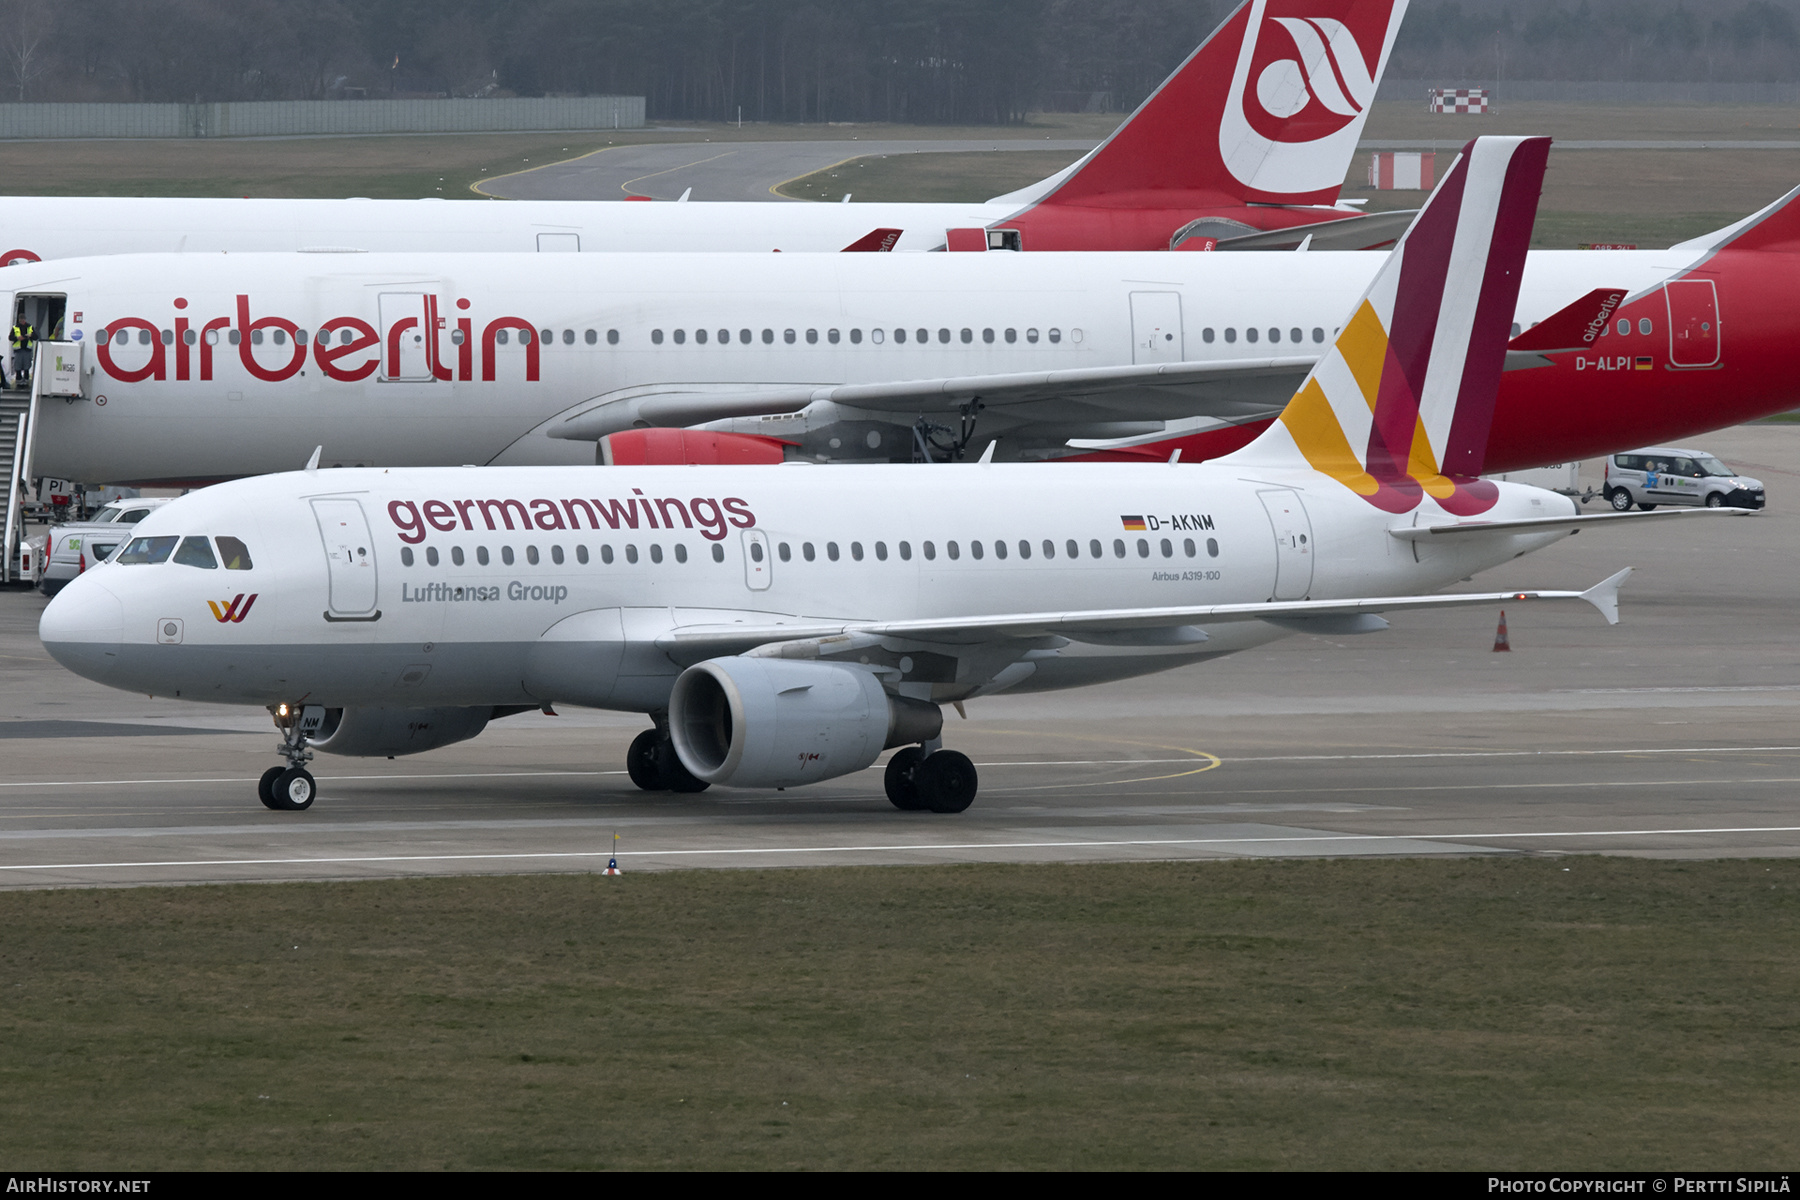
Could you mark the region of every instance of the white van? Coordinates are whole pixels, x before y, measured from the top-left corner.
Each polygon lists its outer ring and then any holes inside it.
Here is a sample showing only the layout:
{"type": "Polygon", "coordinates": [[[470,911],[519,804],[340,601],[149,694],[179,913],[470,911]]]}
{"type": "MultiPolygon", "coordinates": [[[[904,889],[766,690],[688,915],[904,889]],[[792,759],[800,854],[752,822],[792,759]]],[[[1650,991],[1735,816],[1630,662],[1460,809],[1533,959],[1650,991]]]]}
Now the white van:
{"type": "Polygon", "coordinates": [[[1763,482],[1737,474],[1714,456],[1699,449],[1671,447],[1653,447],[1611,455],[1605,459],[1603,493],[1615,511],[1629,511],[1634,505],[1648,512],[1661,504],[1762,509],[1766,501],[1763,482]]]}

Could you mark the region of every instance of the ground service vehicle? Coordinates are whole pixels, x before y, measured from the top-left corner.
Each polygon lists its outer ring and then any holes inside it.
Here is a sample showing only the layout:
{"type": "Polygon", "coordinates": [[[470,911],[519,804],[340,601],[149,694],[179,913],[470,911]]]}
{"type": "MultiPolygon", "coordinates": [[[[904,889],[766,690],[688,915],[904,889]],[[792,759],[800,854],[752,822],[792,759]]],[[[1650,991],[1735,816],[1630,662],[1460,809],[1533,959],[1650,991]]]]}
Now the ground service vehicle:
{"type": "Polygon", "coordinates": [[[1755,509],[1765,507],[1765,491],[1762,481],[1737,474],[1711,454],[1702,450],[1674,447],[1653,447],[1606,456],[1604,494],[1614,510],[1624,512],[1636,506],[1648,512],[1664,504],[1755,509]]]}

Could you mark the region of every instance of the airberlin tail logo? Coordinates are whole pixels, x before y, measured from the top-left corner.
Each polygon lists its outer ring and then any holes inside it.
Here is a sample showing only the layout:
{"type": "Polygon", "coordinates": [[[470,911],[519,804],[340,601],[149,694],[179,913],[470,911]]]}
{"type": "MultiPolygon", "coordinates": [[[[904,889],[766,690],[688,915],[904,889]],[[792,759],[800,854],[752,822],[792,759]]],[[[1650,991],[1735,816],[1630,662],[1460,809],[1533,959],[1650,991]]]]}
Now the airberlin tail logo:
{"type": "Polygon", "coordinates": [[[221,623],[242,623],[249,613],[256,599],[258,594],[245,595],[241,593],[228,602],[208,600],[207,602],[216,620],[221,623]]]}
{"type": "Polygon", "coordinates": [[[1264,193],[1309,193],[1340,186],[1376,89],[1401,3],[1332,4],[1327,0],[1311,0],[1307,8],[1337,9],[1344,19],[1314,15],[1270,16],[1267,9],[1297,7],[1291,0],[1254,0],[1219,133],[1221,158],[1237,181],[1264,193]]]}

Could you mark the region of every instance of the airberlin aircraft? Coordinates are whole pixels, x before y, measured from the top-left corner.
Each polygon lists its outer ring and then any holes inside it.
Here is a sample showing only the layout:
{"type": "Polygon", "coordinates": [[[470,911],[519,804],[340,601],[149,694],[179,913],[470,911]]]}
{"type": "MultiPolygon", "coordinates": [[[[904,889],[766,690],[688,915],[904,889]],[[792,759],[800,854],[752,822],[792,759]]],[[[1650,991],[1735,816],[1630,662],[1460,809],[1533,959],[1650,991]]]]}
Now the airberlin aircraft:
{"type": "Polygon", "coordinates": [[[1578,516],[1565,496],[1479,478],[1547,151],[1545,138],[1474,142],[1378,274],[1332,323],[1342,330],[1273,426],[1242,452],[1200,466],[1117,464],[1067,471],[987,462],[949,466],[346,469],[293,472],[201,489],[152,513],[113,559],[75,579],[46,609],[39,632],[50,653],[71,670],[118,688],[204,701],[270,706],[287,761],[264,774],[260,795],[269,808],[304,809],[314,801],[311,752],[396,756],[472,737],[496,716],[555,703],[645,712],[654,722],[629,751],[630,776],[645,789],[797,786],[865,769],[888,747],[887,795],[898,808],[962,811],[978,786],[969,758],[941,746],[941,707],[1002,691],[1065,688],[1140,675],[1257,646],[1297,630],[1349,634],[1385,628],[1380,612],[1539,599],[1585,599],[1614,622],[1622,571],[1586,592],[1420,595],[1602,521],[1668,518],[1669,513],[1578,516]]]}
{"type": "Polygon", "coordinates": [[[1315,246],[1354,249],[1389,245],[1403,229],[1409,214],[1364,214],[1337,200],[1408,0],[1247,0],[1101,145],[1074,165],[1028,188],[978,204],[787,204],[720,202],[608,205],[580,202],[438,203],[414,201],[267,200],[7,197],[0,206],[0,263],[139,252],[353,249],[375,252],[458,251],[609,251],[1066,250],[1250,249],[1296,244],[1310,235],[1315,246]]]}
{"type": "MultiPolygon", "coordinates": [[[[997,438],[1002,461],[1068,456],[1070,439],[1127,439],[1116,453],[1207,458],[1242,447],[1267,425],[1311,368],[1384,261],[1382,255],[1310,252],[1277,254],[959,255],[361,255],[126,255],[6,268],[0,283],[68,309],[66,358],[82,367],[40,401],[33,463],[40,474],[98,482],[189,483],[284,470],[322,441],[325,466],[563,465],[656,461],[609,452],[639,429],[696,426],[713,437],[711,461],[943,461],[976,456],[997,438]]],[[[1533,252],[1529,257],[1488,451],[1490,470],[1507,471],[1683,437],[1800,403],[1787,362],[1800,307],[1800,206],[1789,198],[1714,236],[1661,251],[1533,252]]],[[[692,461],[686,441],[670,462],[692,461]]]]}

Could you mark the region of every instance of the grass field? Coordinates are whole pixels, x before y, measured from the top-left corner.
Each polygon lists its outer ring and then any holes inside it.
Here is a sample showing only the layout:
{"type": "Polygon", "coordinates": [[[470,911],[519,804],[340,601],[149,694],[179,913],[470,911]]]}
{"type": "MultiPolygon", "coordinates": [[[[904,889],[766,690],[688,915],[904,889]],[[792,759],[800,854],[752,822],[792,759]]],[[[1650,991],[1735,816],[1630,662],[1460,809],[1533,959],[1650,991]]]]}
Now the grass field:
{"type": "Polygon", "coordinates": [[[1799,1113],[1800,862],[1511,858],[721,872],[8,893],[0,896],[0,1154],[12,1169],[661,1167],[1768,1168],[1790,1164],[1799,1113]]]}
{"type": "MultiPolygon", "coordinates": [[[[1656,249],[1722,227],[1767,204],[1800,183],[1800,151],[1571,151],[1552,152],[1533,245],[1542,248],[1572,248],[1583,243],[1630,243],[1656,249]]],[[[780,189],[784,194],[804,199],[833,200],[850,190],[861,201],[977,202],[1024,186],[1068,165],[1079,155],[1062,152],[998,152],[927,154],[862,158],[792,181],[780,189]]],[[[1370,200],[1366,212],[1417,207],[1425,200],[1425,192],[1379,192],[1357,181],[1367,179],[1368,155],[1357,155],[1342,195],[1370,200]]],[[[1446,170],[1453,152],[1445,150],[1439,166],[1446,170]]]]}
{"type": "Polygon", "coordinates": [[[1070,114],[1040,118],[1028,128],[940,126],[703,125],[592,133],[528,133],[289,139],[0,142],[0,195],[224,196],[421,198],[478,199],[469,186],[483,179],[585,154],[610,144],[702,141],[841,140],[850,145],[852,137],[914,139],[1101,137],[1119,118],[1070,114]]]}

